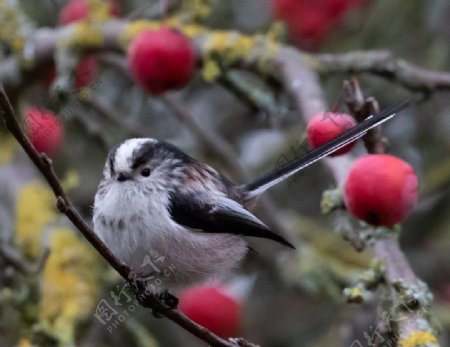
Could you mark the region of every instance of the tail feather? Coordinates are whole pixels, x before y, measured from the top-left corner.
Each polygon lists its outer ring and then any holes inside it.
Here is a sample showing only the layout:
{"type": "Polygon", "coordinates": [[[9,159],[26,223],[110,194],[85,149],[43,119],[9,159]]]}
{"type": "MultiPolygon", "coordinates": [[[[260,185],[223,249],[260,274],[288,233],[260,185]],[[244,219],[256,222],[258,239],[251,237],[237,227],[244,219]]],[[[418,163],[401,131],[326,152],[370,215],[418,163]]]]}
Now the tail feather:
{"type": "Polygon", "coordinates": [[[310,165],[336,151],[359,138],[365,135],[367,131],[381,124],[394,117],[397,113],[406,108],[411,104],[413,98],[411,97],[402,102],[385,109],[379,113],[368,117],[363,121],[340,135],[317,148],[307,152],[295,159],[257,179],[253,182],[242,186],[243,190],[248,192],[247,194],[249,200],[260,195],[268,189],[310,165]]]}

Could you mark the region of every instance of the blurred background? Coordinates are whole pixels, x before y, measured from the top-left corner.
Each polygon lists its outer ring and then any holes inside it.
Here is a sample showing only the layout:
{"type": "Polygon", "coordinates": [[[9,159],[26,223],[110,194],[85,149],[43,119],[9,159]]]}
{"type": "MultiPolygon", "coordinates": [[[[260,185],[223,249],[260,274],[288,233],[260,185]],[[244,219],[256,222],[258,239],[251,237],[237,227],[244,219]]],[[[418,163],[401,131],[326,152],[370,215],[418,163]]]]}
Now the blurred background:
{"type": "MultiPolygon", "coordinates": [[[[91,220],[93,199],[109,148],[127,138],[146,136],[165,140],[221,171],[237,183],[257,176],[293,158],[305,149],[305,124],[286,91],[262,76],[238,70],[230,71],[225,79],[209,83],[199,68],[186,88],[160,96],[149,95],[123,72],[124,53],[98,53],[81,58],[76,71],[76,84],[71,92],[56,99],[57,74],[50,63],[31,74],[22,74],[19,81],[8,79],[7,62],[25,47],[24,43],[39,27],[64,27],[77,20],[71,17],[78,9],[66,9],[73,1],[51,0],[0,0],[0,76],[23,123],[29,114],[40,115],[44,107],[59,116],[46,137],[35,140],[48,151],[68,193],[87,221],[91,220]],[[258,93],[257,101],[247,99],[249,90],[258,93]],[[220,145],[215,147],[204,134],[210,134],[220,145]]],[[[167,320],[152,318],[148,310],[138,307],[118,276],[56,209],[53,195],[32,164],[5,129],[0,127],[0,346],[201,346],[206,345],[167,320]]],[[[319,163],[271,190],[255,212],[261,219],[296,242],[298,250],[290,251],[266,241],[251,241],[259,254],[250,254],[243,267],[225,282],[181,293],[186,311],[224,336],[244,336],[247,340],[269,347],[298,346],[350,346],[357,340],[361,346],[369,346],[367,336],[376,331],[379,291],[368,297],[362,305],[346,303],[342,292],[367,269],[373,256],[370,249],[358,253],[338,234],[340,215],[323,216],[320,211],[322,192],[335,186],[331,176],[319,163]]],[[[209,29],[234,30],[249,34],[267,33],[309,52],[343,53],[357,50],[382,49],[424,68],[440,71],[450,71],[450,3],[445,0],[376,1],[366,0],[265,0],[225,1],[213,0],[211,10],[203,21],[209,29]]],[[[383,130],[390,143],[389,151],[412,165],[420,180],[420,200],[414,212],[403,225],[401,245],[417,275],[429,285],[434,295],[434,304],[430,313],[442,346],[450,344],[450,113],[449,92],[437,91],[424,95],[423,101],[386,125],[383,130]]],[[[367,73],[357,76],[366,95],[375,97],[383,108],[395,103],[412,93],[394,81],[367,73]]],[[[110,15],[131,19],[157,17],[162,6],[158,1],[117,1],[110,15]]],[[[340,102],[343,81],[353,74],[323,73],[321,81],[328,103],[345,111],[340,102]]],[[[366,152],[361,143],[350,152],[355,158],[366,152]]],[[[204,6],[205,1],[191,2],[196,6],[204,6]]]]}

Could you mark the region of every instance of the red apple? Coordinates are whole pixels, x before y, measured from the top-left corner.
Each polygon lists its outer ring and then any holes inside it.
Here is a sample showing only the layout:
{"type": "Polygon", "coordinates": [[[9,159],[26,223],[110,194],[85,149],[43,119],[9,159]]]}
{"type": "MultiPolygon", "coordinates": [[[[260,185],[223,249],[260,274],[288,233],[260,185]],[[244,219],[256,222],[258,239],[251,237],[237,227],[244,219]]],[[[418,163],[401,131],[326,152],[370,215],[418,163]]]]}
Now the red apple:
{"type": "Polygon", "coordinates": [[[128,67],[134,80],[144,88],[148,92],[152,94],[160,94],[169,90],[177,89],[185,86],[190,80],[194,72],[195,56],[194,51],[188,38],[181,33],[175,30],[167,28],[163,28],[156,30],[146,30],[137,35],[131,43],[128,52],[128,67]]]}
{"type": "Polygon", "coordinates": [[[29,107],[25,109],[25,126],[27,135],[30,141],[36,150],[36,151],[45,153],[50,156],[53,155],[60,149],[63,137],[63,129],[61,121],[55,114],[48,110],[35,107],[29,107]]]}
{"type": "Polygon", "coordinates": [[[225,292],[221,287],[204,285],[191,288],[184,291],[179,295],[179,307],[181,311],[194,321],[220,336],[225,338],[235,336],[238,334],[241,321],[241,316],[240,303],[225,292]]]}
{"type": "MultiPolygon", "coordinates": [[[[307,135],[308,141],[312,148],[316,148],[338,136],[347,130],[357,125],[357,123],[353,117],[347,114],[342,113],[324,112],[319,112],[310,119],[307,126],[307,135]]],[[[330,156],[336,156],[344,154],[351,150],[355,143],[355,141],[330,154],[330,156]]]]}
{"type": "MultiPolygon", "coordinates": [[[[86,19],[89,15],[89,8],[87,0],[70,0],[62,9],[59,14],[59,25],[65,25],[86,19]]],[[[118,16],[120,11],[117,3],[113,0],[108,0],[110,8],[110,16],[118,16]]]]}
{"type": "Polygon", "coordinates": [[[404,220],[412,211],[418,197],[418,179],[411,166],[404,161],[391,155],[383,154],[371,154],[360,158],[352,165],[344,186],[344,199],[347,210],[356,217],[374,226],[385,226],[390,227],[404,220]]]}

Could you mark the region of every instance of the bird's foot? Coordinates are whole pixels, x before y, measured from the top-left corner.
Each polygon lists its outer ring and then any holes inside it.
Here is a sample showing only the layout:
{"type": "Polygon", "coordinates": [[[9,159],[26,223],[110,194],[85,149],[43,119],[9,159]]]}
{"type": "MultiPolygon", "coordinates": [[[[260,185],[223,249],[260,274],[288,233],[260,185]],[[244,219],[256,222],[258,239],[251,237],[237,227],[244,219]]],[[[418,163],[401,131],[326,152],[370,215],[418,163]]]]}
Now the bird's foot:
{"type": "Polygon", "coordinates": [[[136,275],[129,284],[131,288],[134,292],[139,303],[144,307],[152,309],[152,313],[154,317],[158,318],[162,318],[163,316],[158,310],[154,308],[155,304],[158,306],[152,299],[157,299],[160,303],[164,305],[164,308],[161,308],[161,311],[173,309],[177,308],[179,302],[178,298],[171,294],[166,290],[162,292],[156,294],[149,291],[146,280],[136,275]]]}
{"type": "Polygon", "coordinates": [[[154,308],[150,301],[150,297],[157,299],[162,304],[166,307],[167,310],[176,309],[179,301],[178,298],[168,292],[167,290],[161,293],[154,294],[150,293],[146,290],[136,292],[136,297],[139,303],[143,306],[152,309],[152,313],[155,318],[160,318],[164,317],[158,310],[154,308]]]}
{"type": "Polygon", "coordinates": [[[154,309],[151,310],[153,317],[154,317],[158,319],[163,318],[164,318],[164,315],[163,315],[158,311],[154,309]]]}
{"type": "MultiPolygon", "coordinates": [[[[166,290],[164,292],[160,293],[154,295],[158,300],[166,306],[168,310],[175,309],[176,309],[179,301],[178,298],[171,294],[166,290]]],[[[164,317],[161,313],[153,308],[152,313],[155,318],[160,318],[164,317]]]]}
{"type": "Polygon", "coordinates": [[[160,300],[163,301],[166,306],[168,306],[169,309],[173,309],[177,308],[179,301],[179,299],[173,295],[171,294],[166,290],[164,292],[160,294],[161,296],[160,300]]]}

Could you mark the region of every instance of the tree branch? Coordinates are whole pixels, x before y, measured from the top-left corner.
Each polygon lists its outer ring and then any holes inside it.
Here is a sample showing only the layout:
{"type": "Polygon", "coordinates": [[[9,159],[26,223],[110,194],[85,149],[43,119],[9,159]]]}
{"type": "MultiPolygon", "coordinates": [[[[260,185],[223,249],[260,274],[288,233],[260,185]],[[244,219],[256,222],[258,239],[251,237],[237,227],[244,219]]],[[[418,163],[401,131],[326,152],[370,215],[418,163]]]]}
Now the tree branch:
{"type": "MultiPolygon", "coordinates": [[[[7,128],[25,151],[36,167],[46,179],[57,199],[57,208],[64,214],[92,245],[123,278],[128,282],[132,282],[132,270],[125,264],[113,255],[109,249],[98,237],[94,231],[83,219],[65,192],[53,168],[51,160],[44,154],[39,154],[31,144],[20,126],[18,122],[13,109],[2,85],[0,85],[0,112],[7,128]]],[[[176,309],[170,309],[153,295],[147,295],[144,299],[144,306],[152,309],[162,314],[183,328],[212,346],[225,347],[231,347],[240,346],[221,338],[186,317],[183,313],[176,309]]]]}
{"type": "Polygon", "coordinates": [[[186,105],[182,105],[178,99],[170,95],[162,95],[161,98],[167,107],[172,111],[171,114],[176,117],[177,120],[186,125],[193,135],[198,138],[202,144],[208,146],[208,148],[226,162],[234,175],[240,179],[247,179],[247,175],[241,165],[236,161],[234,152],[230,145],[218,134],[211,129],[205,129],[204,125],[201,125],[190,112],[186,109],[186,105]]]}
{"type": "Polygon", "coordinates": [[[450,90],[450,74],[442,71],[434,71],[422,68],[410,63],[405,60],[394,57],[391,52],[384,50],[370,50],[368,51],[358,51],[341,54],[319,54],[310,56],[317,63],[316,70],[321,73],[361,73],[368,72],[397,82],[408,89],[416,91],[429,92],[436,90],[450,90]]]}
{"type": "Polygon", "coordinates": [[[16,249],[10,245],[4,244],[0,246],[0,257],[4,259],[6,263],[12,266],[23,273],[28,275],[32,275],[40,273],[44,266],[50,254],[50,250],[46,247],[44,249],[38,259],[33,263],[31,263],[27,260],[23,258],[21,253],[16,249]]]}
{"type": "Polygon", "coordinates": [[[108,120],[116,125],[121,128],[126,129],[129,134],[133,137],[147,137],[148,135],[147,131],[135,125],[128,122],[122,117],[114,110],[105,106],[100,100],[93,98],[80,98],[80,102],[94,111],[105,119],[108,120]]]}
{"type": "MultiPolygon", "coordinates": [[[[317,74],[305,65],[298,52],[293,49],[285,48],[280,51],[278,58],[281,75],[286,88],[292,95],[306,120],[310,119],[316,112],[328,110],[320,86],[317,74]]],[[[400,284],[405,292],[416,293],[417,288],[424,284],[415,275],[398,244],[398,240],[387,236],[375,242],[374,249],[376,256],[384,261],[386,269],[385,281],[390,288],[398,288],[400,284]]],[[[398,336],[401,345],[418,334],[427,334],[428,340],[422,344],[427,347],[437,347],[438,343],[432,332],[431,326],[428,320],[424,317],[423,313],[416,310],[409,310],[401,319],[397,320],[398,336]]],[[[327,159],[323,161],[334,177],[338,185],[342,185],[351,164],[349,155],[344,155],[338,158],[327,159]]],[[[401,302],[404,298],[399,297],[397,290],[394,294],[397,302],[401,302]]]]}
{"type": "MultiPolygon", "coordinates": [[[[50,62],[59,43],[78,49],[119,52],[123,51],[132,35],[138,32],[133,26],[134,21],[112,20],[100,25],[84,28],[83,33],[87,36],[91,29],[93,36],[102,37],[98,42],[90,40],[82,40],[80,32],[80,24],[75,24],[53,29],[45,28],[38,29],[26,43],[25,48],[32,61],[22,66],[16,56],[4,59],[0,65],[0,78],[7,88],[18,88],[24,81],[24,73],[38,71],[40,67],[50,62]]],[[[305,53],[293,48],[297,52],[297,56],[309,69],[323,74],[340,73],[371,73],[397,82],[408,89],[425,92],[430,92],[434,90],[450,90],[450,73],[425,69],[393,56],[389,51],[381,50],[358,51],[341,54],[315,54],[305,53]]],[[[223,47],[207,45],[215,35],[223,35],[224,31],[216,31],[175,22],[170,24],[182,31],[192,38],[197,49],[199,61],[218,52],[225,55],[231,51],[233,55],[230,65],[258,71],[270,76],[273,61],[279,48],[283,49],[288,47],[266,37],[245,35],[230,31],[229,41],[224,41],[223,47]],[[242,49],[240,39],[244,39],[246,44],[252,42],[254,47],[248,52],[242,49]]],[[[144,30],[146,22],[150,28],[162,23],[155,21],[140,21],[139,26],[144,30]]]]}

